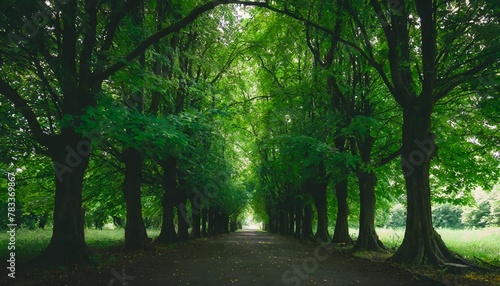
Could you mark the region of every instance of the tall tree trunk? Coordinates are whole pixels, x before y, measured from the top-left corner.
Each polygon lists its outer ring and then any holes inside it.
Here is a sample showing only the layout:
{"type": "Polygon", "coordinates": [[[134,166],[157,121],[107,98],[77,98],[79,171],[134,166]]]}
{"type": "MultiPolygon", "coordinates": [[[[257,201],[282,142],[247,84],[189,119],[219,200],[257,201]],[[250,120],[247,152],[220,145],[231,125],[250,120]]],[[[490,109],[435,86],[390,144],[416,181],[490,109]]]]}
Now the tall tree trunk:
{"type": "Polygon", "coordinates": [[[327,184],[323,183],[311,183],[310,185],[313,199],[316,208],[318,221],[317,222],[317,228],[315,236],[316,240],[319,240],[323,242],[329,241],[328,227],[327,206],[327,201],[326,194],[327,184]]]}
{"type": "MultiPolygon", "coordinates": [[[[200,215],[202,210],[201,209],[201,201],[196,201],[196,199],[199,196],[193,195],[190,197],[191,205],[192,227],[192,231],[191,236],[195,238],[197,238],[201,237],[200,228],[200,215]]],[[[198,199],[201,200],[201,198],[198,199]]]]}
{"type": "Polygon", "coordinates": [[[303,213],[303,208],[301,204],[302,203],[297,203],[295,211],[295,230],[294,237],[296,238],[300,238],[301,236],[302,225],[303,213]]]}
{"type": "Polygon", "coordinates": [[[313,216],[313,212],[311,204],[307,203],[304,206],[304,214],[302,226],[301,239],[306,240],[312,239],[313,238],[312,225],[313,216]]]}
{"type": "Polygon", "coordinates": [[[288,232],[288,217],[287,208],[285,203],[281,203],[279,209],[279,231],[281,235],[286,235],[288,232]]]}
{"type": "Polygon", "coordinates": [[[162,162],[163,173],[163,184],[164,192],[162,200],[162,213],[163,211],[162,224],[160,234],[155,241],[162,243],[171,243],[177,241],[174,222],[174,211],[176,198],[177,186],[176,170],[177,166],[176,159],[174,158],[168,158],[162,162]]]}
{"type": "Polygon", "coordinates": [[[274,215],[272,221],[271,220],[272,226],[272,230],[271,232],[275,233],[279,233],[279,217],[278,215],[274,215]]]}
{"type": "Polygon", "coordinates": [[[238,228],[238,223],[235,218],[231,218],[230,221],[229,226],[230,224],[230,228],[229,231],[231,232],[235,232],[238,228]]]}
{"type": "Polygon", "coordinates": [[[183,241],[187,240],[189,235],[188,231],[189,225],[189,219],[187,215],[187,198],[185,194],[181,193],[180,189],[178,192],[177,202],[178,201],[177,207],[178,231],[178,236],[179,240],[183,241]]]}
{"type": "Polygon", "coordinates": [[[358,238],[353,249],[356,251],[382,251],[387,249],[379,239],[375,229],[375,202],[376,198],[375,196],[376,174],[372,172],[358,171],[357,174],[360,192],[360,210],[359,233],[358,238]]]}
{"type": "Polygon", "coordinates": [[[207,231],[207,227],[209,211],[207,207],[203,207],[201,210],[202,212],[202,223],[201,228],[202,236],[206,237],[208,235],[207,231]]]}
{"type": "Polygon", "coordinates": [[[288,234],[293,236],[295,232],[294,233],[295,224],[294,209],[295,211],[294,205],[293,207],[292,203],[289,203],[288,212],[288,222],[289,220],[288,234]]]}
{"type": "Polygon", "coordinates": [[[277,231],[277,220],[275,215],[271,213],[270,215],[269,213],[269,231],[272,233],[276,233],[277,231]]]}
{"type": "Polygon", "coordinates": [[[225,214],[219,213],[219,229],[218,233],[220,234],[229,233],[229,216],[225,214]]]}
{"type": "Polygon", "coordinates": [[[345,180],[336,183],[336,188],[335,186],[338,207],[337,208],[337,214],[336,223],[333,236],[332,243],[339,243],[352,244],[353,242],[349,234],[348,217],[349,213],[349,209],[347,201],[348,186],[348,182],[347,177],[345,180]]]}
{"type": "MultiPolygon", "coordinates": [[[[402,170],[405,177],[406,184],[407,204],[407,214],[405,235],[402,243],[395,254],[392,258],[393,261],[409,265],[417,265],[429,263],[439,265],[449,261],[454,262],[461,261],[453,255],[447,248],[440,236],[435,230],[432,223],[431,206],[431,200],[429,182],[429,174],[430,162],[435,153],[436,149],[434,141],[434,135],[430,133],[430,129],[431,113],[430,108],[425,108],[416,103],[403,110],[403,134],[402,157],[402,170]]],[[[416,101],[421,100],[418,97],[416,101]]]]}
{"type": "Polygon", "coordinates": [[[90,152],[90,142],[69,128],[63,130],[60,135],[56,136],[51,143],[49,150],[49,154],[52,160],[55,171],[55,202],[53,217],[53,233],[49,244],[37,259],[44,264],[59,264],[88,262],[91,255],[91,253],[85,242],[84,235],[84,214],[82,210],[82,198],[83,180],[85,171],[88,166],[90,152]]]}
{"type": "Polygon", "coordinates": [[[143,159],[139,150],[132,148],[127,148],[123,153],[123,160],[125,164],[125,179],[123,185],[123,189],[126,206],[125,242],[122,250],[153,250],[148,238],[145,225],[142,216],[141,192],[142,176],[142,163],[143,159]]]}
{"type": "Polygon", "coordinates": [[[211,206],[208,211],[208,235],[211,236],[215,235],[216,225],[215,207],[211,206]]]}
{"type": "MultiPolygon", "coordinates": [[[[356,139],[356,144],[353,143],[351,149],[357,144],[362,165],[358,166],[358,169],[356,173],[360,192],[360,210],[359,231],[358,238],[353,249],[356,251],[382,251],[387,249],[379,239],[375,229],[375,202],[376,204],[375,188],[377,181],[376,174],[372,171],[364,171],[366,167],[370,166],[372,149],[375,139],[368,134],[356,139]]],[[[373,110],[370,106],[368,101],[363,98],[363,115],[370,116],[373,110]]]]}

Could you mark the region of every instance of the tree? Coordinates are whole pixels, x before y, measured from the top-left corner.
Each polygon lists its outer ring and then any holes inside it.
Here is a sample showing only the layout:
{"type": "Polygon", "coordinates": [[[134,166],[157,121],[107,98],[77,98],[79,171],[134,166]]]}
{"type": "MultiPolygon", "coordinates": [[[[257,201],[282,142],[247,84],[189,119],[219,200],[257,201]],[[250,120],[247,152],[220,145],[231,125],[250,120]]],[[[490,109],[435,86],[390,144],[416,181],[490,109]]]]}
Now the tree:
{"type": "Polygon", "coordinates": [[[81,209],[83,180],[91,152],[90,142],[97,134],[81,134],[76,131],[79,125],[79,118],[84,114],[87,107],[94,106],[102,89],[103,82],[145,51],[149,47],[162,38],[179,31],[197,18],[201,14],[221,4],[235,3],[239,1],[213,1],[191,9],[181,18],[147,37],[139,44],[123,54],[113,54],[115,41],[125,18],[129,17],[142,1],[113,2],[85,1],[84,5],[78,5],[77,1],[39,2],[40,6],[32,5],[30,0],[20,2],[12,1],[2,2],[2,47],[0,52],[4,68],[0,76],[0,92],[19,112],[24,118],[23,129],[29,131],[33,139],[37,142],[39,151],[51,158],[55,171],[55,198],[53,235],[49,245],[42,255],[41,261],[59,263],[88,261],[90,252],[85,243],[83,228],[83,213],[81,209]],[[30,102],[37,99],[32,91],[22,88],[30,77],[38,78],[37,87],[44,91],[46,113],[40,113],[30,102]],[[34,18],[38,27],[22,19],[30,19],[37,11],[40,19],[34,18]],[[64,119],[71,123],[63,126],[57,123],[64,119]],[[19,36],[19,31],[23,31],[26,37],[19,36]],[[13,47],[17,52],[11,53],[13,47]]]}
{"type": "MultiPolygon", "coordinates": [[[[431,131],[431,117],[434,105],[458,86],[478,75],[490,72],[489,69],[494,63],[497,42],[485,38],[484,28],[486,24],[476,23],[469,34],[458,33],[454,26],[458,23],[467,23],[478,16],[488,18],[493,16],[484,10],[488,3],[477,3],[460,6],[457,2],[439,5],[429,0],[415,1],[414,5],[402,1],[394,6],[385,7],[378,1],[374,0],[370,3],[384,34],[377,37],[383,37],[387,45],[388,73],[374,55],[370,38],[367,33],[367,27],[358,20],[358,25],[362,32],[366,49],[362,53],[379,72],[390,92],[403,110],[403,132],[401,153],[402,169],[406,183],[408,213],[404,240],[392,260],[406,264],[415,265],[424,263],[441,264],[447,261],[459,261],[448,249],[432,225],[429,178],[430,163],[436,154],[435,136],[431,131]],[[459,47],[457,54],[448,50],[457,44],[472,42],[476,48],[465,50],[459,47]],[[456,67],[453,57],[462,57],[465,61],[461,68],[456,67]],[[459,13],[451,12],[452,7],[459,9],[459,13]],[[419,23],[413,22],[418,17],[419,23]],[[479,48],[480,42],[483,48],[479,48]]],[[[491,25],[497,25],[496,21],[492,19],[491,25]]],[[[357,14],[351,13],[351,17],[357,18],[357,14]]]]}

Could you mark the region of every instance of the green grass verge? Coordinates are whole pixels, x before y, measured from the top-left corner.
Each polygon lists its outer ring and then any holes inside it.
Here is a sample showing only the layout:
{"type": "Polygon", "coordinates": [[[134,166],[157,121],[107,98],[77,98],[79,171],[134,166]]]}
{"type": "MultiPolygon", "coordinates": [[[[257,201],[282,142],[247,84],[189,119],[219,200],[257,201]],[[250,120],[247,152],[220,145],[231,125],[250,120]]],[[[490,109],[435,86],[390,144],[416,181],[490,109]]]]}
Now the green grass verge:
{"type": "MultiPolygon", "coordinates": [[[[33,230],[17,229],[16,232],[15,251],[17,259],[26,259],[34,257],[40,253],[49,244],[52,233],[52,229],[43,229],[33,230]]],[[[86,229],[85,232],[86,241],[91,249],[100,249],[110,247],[119,247],[124,241],[124,229],[117,229],[113,230],[109,229],[98,230],[92,229],[86,229]]],[[[7,257],[11,251],[8,249],[9,235],[5,231],[0,233],[0,257],[7,257]]],[[[147,231],[149,236],[154,238],[158,236],[160,231],[156,229],[151,229],[147,231]]]]}
{"type": "MultiPolygon", "coordinates": [[[[477,229],[436,229],[449,249],[471,260],[476,257],[491,263],[500,264],[500,227],[489,227],[491,228],[477,229]]],[[[404,237],[404,229],[377,229],[377,232],[381,241],[389,248],[397,248],[401,243],[404,237]]]]}

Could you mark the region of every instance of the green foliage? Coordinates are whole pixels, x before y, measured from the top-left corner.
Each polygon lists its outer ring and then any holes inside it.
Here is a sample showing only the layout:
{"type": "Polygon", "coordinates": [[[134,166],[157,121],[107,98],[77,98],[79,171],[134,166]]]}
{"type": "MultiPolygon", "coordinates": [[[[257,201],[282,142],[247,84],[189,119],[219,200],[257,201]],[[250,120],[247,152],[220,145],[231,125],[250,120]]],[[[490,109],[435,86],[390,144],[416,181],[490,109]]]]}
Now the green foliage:
{"type": "Polygon", "coordinates": [[[389,222],[389,226],[392,228],[404,228],[406,225],[406,207],[401,205],[397,205],[391,209],[391,214],[389,222]]]}
{"type": "Polygon", "coordinates": [[[474,228],[482,228],[486,227],[489,223],[490,217],[491,206],[489,201],[484,201],[479,203],[477,207],[467,210],[464,214],[464,224],[469,227],[474,228]]]}
{"type": "Polygon", "coordinates": [[[440,228],[452,228],[450,229],[462,228],[463,226],[461,219],[462,215],[462,210],[460,207],[449,204],[444,204],[433,208],[432,214],[433,226],[440,228]]]}
{"type": "Polygon", "coordinates": [[[482,228],[490,226],[498,226],[499,216],[499,209],[498,196],[500,191],[498,183],[490,193],[477,189],[473,192],[474,196],[474,202],[469,206],[465,207],[463,213],[462,217],[462,221],[464,225],[470,228],[482,228]]]}

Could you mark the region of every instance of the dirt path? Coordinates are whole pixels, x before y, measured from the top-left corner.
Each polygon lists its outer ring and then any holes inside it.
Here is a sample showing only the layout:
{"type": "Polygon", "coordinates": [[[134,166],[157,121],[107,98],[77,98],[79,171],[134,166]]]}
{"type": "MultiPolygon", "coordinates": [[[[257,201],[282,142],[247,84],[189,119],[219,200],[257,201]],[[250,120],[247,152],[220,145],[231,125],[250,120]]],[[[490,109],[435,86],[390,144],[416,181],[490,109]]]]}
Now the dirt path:
{"type": "Polygon", "coordinates": [[[213,238],[197,243],[187,244],[169,251],[168,255],[161,256],[140,265],[131,265],[126,268],[100,278],[96,282],[82,281],[82,285],[132,285],[260,285],[372,285],[441,285],[417,280],[401,270],[392,267],[386,264],[373,263],[334,252],[313,244],[305,244],[293,239],[269,234],[264,232],[246,230],[213,238]],[[119,280],[127,282],[122,284],[119,280]]]}

